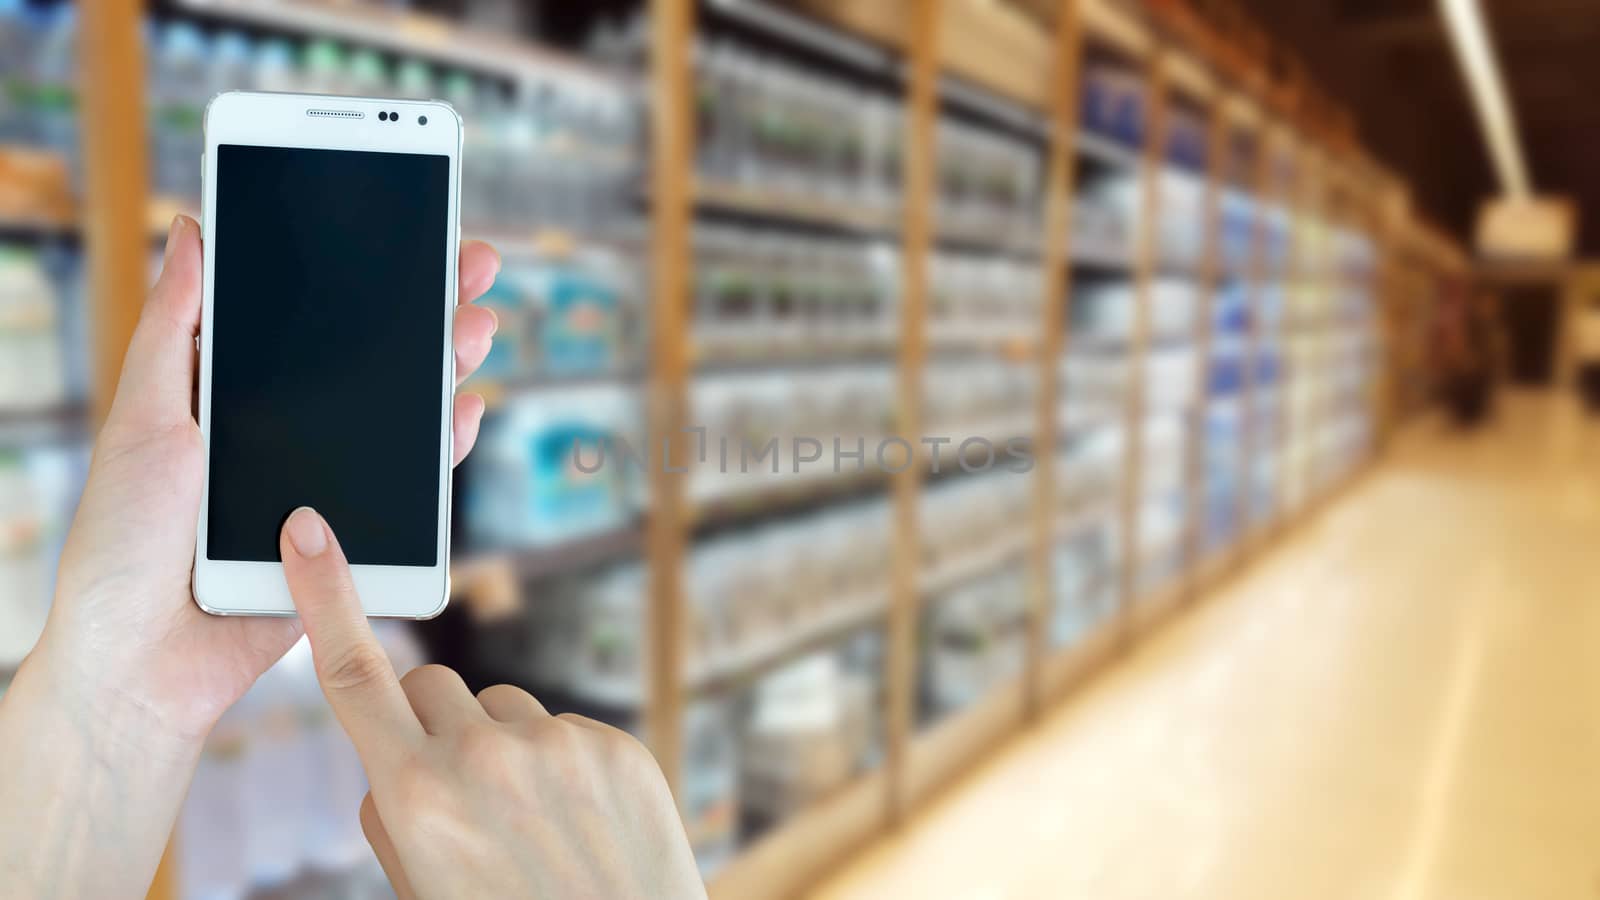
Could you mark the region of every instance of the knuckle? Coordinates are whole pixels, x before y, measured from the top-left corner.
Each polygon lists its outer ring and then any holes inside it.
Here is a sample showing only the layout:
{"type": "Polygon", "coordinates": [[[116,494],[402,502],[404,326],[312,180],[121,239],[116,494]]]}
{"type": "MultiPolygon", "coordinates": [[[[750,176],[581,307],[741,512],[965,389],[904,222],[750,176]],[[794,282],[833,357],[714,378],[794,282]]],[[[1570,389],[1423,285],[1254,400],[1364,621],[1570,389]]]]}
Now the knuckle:
{"type": "Polygon", "coordinates": [[[418,688],[455,680],[458,676],[450,668],[436,664],[427,664],[410,670],[400,680],[401,686],[409,692],[418,688]]]}
{"type": "Polygon", "coordinates": [[[328,656],[319,669],[319,675],[324,685],[332,691],[343,692],[358,691],[382,684],[388,678],[392,678],[392,671],[387,660],[379,650],[365,644],[358,644],[328,656]]]}
{"type": "Polygon", "coordinates": [[[456,750],[462,762],[475,771],[494,777],[508,775],[516,770],[516,753],[515,740],[501,729],[491,724],[472,724],[461,729],[456,738],[456,750]]]}

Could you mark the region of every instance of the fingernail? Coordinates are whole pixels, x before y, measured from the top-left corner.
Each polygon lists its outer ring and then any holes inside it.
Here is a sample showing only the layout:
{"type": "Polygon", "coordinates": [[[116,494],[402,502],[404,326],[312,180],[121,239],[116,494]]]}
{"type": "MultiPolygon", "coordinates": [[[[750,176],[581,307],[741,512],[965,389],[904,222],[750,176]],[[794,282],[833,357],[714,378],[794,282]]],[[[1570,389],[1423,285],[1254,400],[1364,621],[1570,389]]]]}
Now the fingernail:
{"type": "Polygon", "coordinates": [[[326,527],[321,517],[309,507],[303,506],[293,511],[287,521],[286,528],[290,543],[301,557],[309,559],[317,557],[326,549],[328,540],[326,527]]]}
{"type": "Polygon", "coordinates": [[[164,251],[163,264],[169,264],[175,251],[178,237],[182,222],[182,215],[175,215],[170,224],[164,251]]]}
{"type": "Polygon", "coordinates": [[[500,322],[497,314],[492,307],[482,307],[490,313],[492,324],[490,335],[491,337],[497,333],[500,322]]]}
{"type": "Polygon", "coordinates": [[[495,266],[495,273],[497,276],[503,267],[503,258],[499,250],[491,244],[490,246],[491,252],[493,252],[496,261],[495,266]]]}

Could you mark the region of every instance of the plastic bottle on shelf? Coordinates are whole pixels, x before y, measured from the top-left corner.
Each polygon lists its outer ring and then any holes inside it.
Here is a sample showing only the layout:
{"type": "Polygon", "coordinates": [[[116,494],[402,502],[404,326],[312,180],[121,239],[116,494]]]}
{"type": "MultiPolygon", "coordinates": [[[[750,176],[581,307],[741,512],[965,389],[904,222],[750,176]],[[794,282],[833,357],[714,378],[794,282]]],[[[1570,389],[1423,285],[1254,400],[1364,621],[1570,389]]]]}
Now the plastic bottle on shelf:
{"type": "Polygon", "coordinates": [[[74,5],[64,3],[40,8],[34,23],[35,45],[32,62],[32,81],[28,116],[33,123],[33,138],[38,144],[65,159],[74,185],[82,185],[81,150],[79,135],[77,76],[77,17],[74,5]]]}
{"type": "Polygon", "coordinates": [[[340,95],[353,93],[344,51],[333,41],[324,39],[315,39],[305,46],[302,52],[302,65],[305,90],[312,93],[340,95]]]}
{"type": "Polygon", "coordinates": [[[210,65],[207,72],[205,93],[208,99],[223,91],[256,90],[254,66],[255,52],[250,39],[238,31],[225,31],[218,34],[212,44],[210,65]]]}
{"type": "Polygon", "coordinates": [[[61,331],[58,324],[59,299],[36,251],[13,245],[0,244],[0,349],[0,410],[45,408],[61,403],[67,394],[61,331]]]}
{"type": "Polygon", "coordinates": [[[365,96],[386,96],[392,94],[392,86],[387,69],[380,56],[371,49],[363,48],[355,51],[350,55],[346,83],[352,93],[365,96]]]}
{"type": "Polygon", "coordinates": [[[710,878],[733,858],[737,851],[739,828],[738,776],[739,768],[739,748],[728,702],[719,700],[698,700],[685,710],[683,775],[679,803],[695,856],[703,877],[710,878]]]}
{"type": "Polygon", "coordinates": [[[152,182],[156,194],[168,197],[188,197],[199,194],[198,162],[203,148],[202,118],[205,104],[209,98],[211,60],[205,40],[199,29],[185,22],[172,22],[160,28],[154,54],[150,94],[154,171],[152,182]]]}
{"type": "Polygon", "coordinates": [[[32,129],[26,97],[31,88],[33,32],[24,0],[0,0],[0,143],[27,144],[32,138],[32,129]]]}
{"type": "Polygon", "coordinates": [[[469,154],[482,159],[463,166],[460,189],[461,219],[471,227],[485,222],[494,206],[493,170],[497,162],[495,158],[497,151],[485,128],[485,123],[480,117],[479,93],[473,79],[467,74],[458,71],[447,74],[440,83],[444,99],[451,104],[463,120],[463,145],[469,154]]]}
{"type": "Polygon", "coordinates": [[[249,79],[253,89],[280,92],[298,92],[308,89],[296,63],[296,56],[291,45],[282,40],[268,39],[257,45],[253,54],[249,79]]]}
{"type": "Polygon", "coordinates": [[[401,61],[396,71],[395,90],[397,96],[408,99],[431,99],[436,96],[435,84],[431,67],[424,61],[414,58],[408,58],[401,61]]]}

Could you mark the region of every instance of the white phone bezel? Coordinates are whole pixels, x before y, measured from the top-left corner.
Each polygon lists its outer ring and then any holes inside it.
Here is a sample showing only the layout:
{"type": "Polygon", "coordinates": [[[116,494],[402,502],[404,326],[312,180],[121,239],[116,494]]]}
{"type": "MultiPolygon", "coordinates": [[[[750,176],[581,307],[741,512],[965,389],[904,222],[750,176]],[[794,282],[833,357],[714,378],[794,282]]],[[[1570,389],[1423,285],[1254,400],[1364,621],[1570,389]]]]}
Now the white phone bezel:
{"type": "Polygon", "coordinates": [[[204,237],[203,301],[199,361],[199,425],[206,444],[207,478],[199,512],[193,585],[197,605],[210,614],[284,616],[296,614],[280,563],[207,559],[211,403],[213,286],[218,145],[227,145],[415,153],[449,157],[449,221],[446,228],[446,280],[441,292],[445,339],[441,348],[442,403],[440,409],[438,531],[437,563],[433,567],[352,565],[353,580],[368,616],[425,619],[441,614],[449,600],[449,542],[453,403],[455,384],[453,325],[457,302],[459,231],[459,193],[462,125],[457,113],[444,102],[314,95],[233,92],[216,95],[206,108],[204,131],[202,232],[204,237]],[[312,116],[307,110],[360,112],[360,117],[312,116]],[[398,122],[379,121],[378,112],[398,111],[398,122]],[[417,116],[428,116],[427,125],[419,125],[417,116]]]}

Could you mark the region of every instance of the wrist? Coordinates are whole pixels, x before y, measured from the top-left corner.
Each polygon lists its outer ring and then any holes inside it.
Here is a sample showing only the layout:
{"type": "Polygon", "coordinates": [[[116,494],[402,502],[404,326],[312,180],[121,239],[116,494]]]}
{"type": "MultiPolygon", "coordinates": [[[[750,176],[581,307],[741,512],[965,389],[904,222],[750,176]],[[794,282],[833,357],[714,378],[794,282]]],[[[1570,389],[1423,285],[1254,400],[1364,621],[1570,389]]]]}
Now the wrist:
{"type": "Polygon", "coordinates": [[[52,645],[47,636],[19,666],[11,691],[20,693],[35,717],[47,716],[103,758],[134,757],[146,765],[189,765],[198,757],[204,742],[220,713],[188,706],[171,706],[141,689],[152,673],[118,672],[110,660],[81,660],[52,645]]]}
{"type": "Polygon", "coordinates": [[[198,760],[200,741],[163,734],[144,710],[103,697],[90,700],[72,678],[63,678],[42,647],[24,661],[0,705],[0,746],[5,748],[6,767],[0,773],[0,793],[13,808],[29,812],[0,820],[0,872],[6,873],[2,895],[53,897],[125,896],[142,891],[155,872],[198,760]]]}

